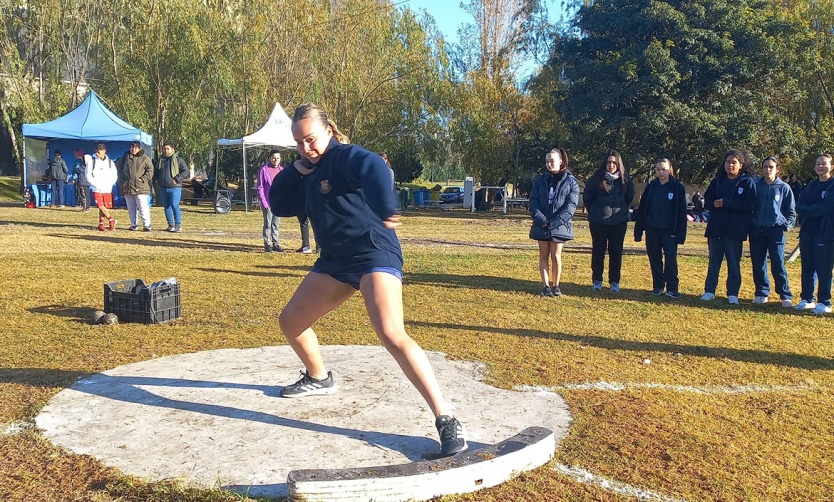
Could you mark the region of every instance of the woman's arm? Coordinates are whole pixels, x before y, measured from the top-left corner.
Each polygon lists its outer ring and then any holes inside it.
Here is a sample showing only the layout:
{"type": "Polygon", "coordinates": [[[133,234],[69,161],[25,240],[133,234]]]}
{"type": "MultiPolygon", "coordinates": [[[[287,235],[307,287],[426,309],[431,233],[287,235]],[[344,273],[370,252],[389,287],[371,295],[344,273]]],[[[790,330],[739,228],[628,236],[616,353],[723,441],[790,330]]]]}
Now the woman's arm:
{"type": "MultiPolygon", "coordinates": [[[[303,175],[295,165],[300,161],[296,161],[293,165],[286,168],[276,175],[272,182],[268,198],[270,208],[274,216],[295,216],[304,212],[305,196],[303,184],[303,175]]],[[[301,168],[308,172],[306,173],[312,173],[311,169],[301,168]]]]}
{"type": "Polygon", "coordinates": [[[578,182],[571,176],[569,174],[565,182],[569,184],[570,189],[562,204],[557,209],[553,217],[550,221],[551,228],[555,228],[564,225],[572,218],[578,205],[579,193],[579,189],[578,182]]]}
{"type": "Polygon", "coordinates": [[[539,175],[534,181],[531,191],[529,202],[529,212],[534,221],[534,225],[537,225],[541,227],[546,225],[548,221],[547,217],[543,211],[540,200],[541,184],[543,183],[544,177],[539,175]]]}

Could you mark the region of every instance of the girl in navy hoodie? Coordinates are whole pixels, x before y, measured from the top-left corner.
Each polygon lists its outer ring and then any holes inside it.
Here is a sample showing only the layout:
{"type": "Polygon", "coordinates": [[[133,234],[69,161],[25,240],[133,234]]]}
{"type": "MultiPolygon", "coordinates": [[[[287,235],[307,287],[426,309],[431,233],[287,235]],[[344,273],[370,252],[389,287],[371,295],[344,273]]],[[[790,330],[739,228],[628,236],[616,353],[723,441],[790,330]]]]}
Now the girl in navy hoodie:
{"type": "Polygon", "coordinates": [[[282,398],[335,393],[336,387],[332,373],[326,370],[316,336],[311,326],[322,317],[346,301],[358,290],[362,293],[370,320],[377,335],[434,413],[443,455],[451,455],[467,448],[461,423],[451,415],[451,410],[443,397],[429,361],[420,347],[405,331],[402,298],[402,252],[394,229],[401,224],[388,167],[380,156],[356,145],[350,145],[324,111],[314,104],[303,104],[296,109],[292,121],[292,133],[302,158],[276,176],[270,189],[270,206],[276,216],[292,216],[305,212],[310,218],[321,255],[279,316],[279,325],[288,342],[306,368],[297,382],[281,389],[282,398]]]}
{"type": "Polygon", "coordinates": [[[657,163],[655,169],[657,178],[648,184],[641,197],[635,218],[634,237],[636,242],[641,241],[644,230],[646,235],[646,247],[653,283],[652,295],[662,295],[665,289],[666,295],[674,299],[680,299],[677,257],[677,247],[685,242],[687,227],[685,186],[674,177],[671,161],[662,157],[657,163]]]}
{"type": "Polygon", "coordinates": [[[799,233],[801,261],[801,300],[794,308],[798,310],[812,310],[817,314],[827,314],[832,312],[831,296],[832,284],[832,267],[834,267],[834,192],[834,169],[831,155],[823,154],[816,159],[815,169],[818,179],[809,183],[800,194],[796,210],[804,218],[799,233]],[[814,299],[815,278],[817,283],[816,303],[814,299]]]}
{"type": "Polygon", "coordinates": [[[738,295],[741,284],[740,265],[743,243],[747,238],[753,212],[756,202],[756,190],[754,181],[751,175],[751,160],[748,152],[741,150],[730,150],[725,155],[722,165],[704,194],[706,210],[710,213],[705,234],[708,240],[709,258],[708,270],[703,294],[700,300],[707,301],[714,299],[722,263],[726,258],[728,271],[726,283],[728,302],[732,304],[739,304],[738,295]]]}
{"type": "Polygon", "coordinates": [[[569,161],[566,151],[561,148],[555,148],[546,155],[546,173],[541,175],[534,180],[530,198],[530,211],[533,221],[530,231],[530,238],[538,241],[539,249],[539,266],[543,287],[541,297],[557,297],[562,295],[559,285],[562,268],[561,253],[564,242],[573,239],[572,219],[578,204],[579,192],[578,182],[568,169],[569,161]],[[552,260],[552,271],[553,287],[549,283],[551,272],[550,262],[552,260]]]}

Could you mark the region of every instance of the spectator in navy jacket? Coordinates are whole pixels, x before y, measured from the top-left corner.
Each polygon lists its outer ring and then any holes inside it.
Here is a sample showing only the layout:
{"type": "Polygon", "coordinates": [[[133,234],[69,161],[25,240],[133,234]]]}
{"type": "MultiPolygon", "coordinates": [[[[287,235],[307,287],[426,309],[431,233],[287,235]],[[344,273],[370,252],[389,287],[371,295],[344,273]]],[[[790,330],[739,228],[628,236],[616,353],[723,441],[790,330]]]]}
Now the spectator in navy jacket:
{"type": "Polygon", "coordinates": [[[751,161],[748,151],[734,149],[727,152],[721,166],[705,192],[705,207],[710,213],[705,234],[708,240],[709,262],[702,301],[714,300],[722,263],[726,258],[728,271],[726,285],[729,304],[738,304],[738,295],[741,283],[740,263],[743,243],[747,238],[752,214],[756,201],[756,189],[751,173],[751,161]]]}
{"type": "Polygon", "coordinates": [[[270,191],[270,205],[276,216],[292,216],[305,212],[310,217],[321,255],[279,315],[279,325],[288,342],[305,366],[301,379],[280,391],[283,398],[335,393],[336,386],[332,373],[326,370],[315,333],[311,328],[316,321],[349,299],[357,290],[361,291],[370,320],[377,335],[432,410],[441,441],[441,454],[450,455],[467,448],[461,423],[451,415],[451,409],[444,399],[428,359],[420,347],[405,331],[402,300],[402,251],[394,229],[401,224],[388,168],[381,157],[358,146],[340,143],[345,138],[323,110],[314,104],[303,104],[295,110],[292,121],[292,133],[302,158],[275,176],[270,191]]]}
{"type": "Polygon", "coordinates": [[[588,219],[592,240],[592,258],[591,262],[593,289],[601,291],[606,250],[609,256],[609,270],[608,275],[611,291],[619,293],[624,240],[629,219],[629,208],[634,196],[633,182],[627,173],[620,154],[613,149],[603,158],[602,165],[586,183],[582,201],[588,212],[588,219]]]}
{"type": "Polygon", "coordinates": [[[646,249],[649,261],[653,284],[652,295],[661,295],[665,291],[667,296],[676,299],[680,299],[677,257],[677,247],[685,242],[687,230],[687,208],[685,188],[673,175],[674,171],[671,162],[665,158],[660,158],[656,164],[655,171],[657,177],[646,188],[641,197],[635,218],[634,235],[635,241],[641,241],[644,230],[646,235],[646,249]],[[665,254],[665,266],[663,259],[665,254]]]}
{"type": "Polygon", "coordinates": [[[800,301],[794,308],[798,310],[811,310],[818,314],[827,314],[832,312],[831,296],[832,282],[832,269],[834,265],[834,192],[834,174],[831,155],[825,154],[816,158],[815,169],[818,180],[808,183],[802,191],[796,209],[803,218],[803,223],[800,228],[800,243],[802,282],[800,301]],[[817,293],[815,302],[814,294],[815,278],[817,283],[817,293]]]}
{"type": "Polygon", "coordinates": [[[785,267],[784,252],[787,231],[795,225],[796,217],[794,195],[790,186],[779,178],[781,164],[776,157],[766,157],[762,163],[762,175],[756,179],[756,192],[757,196],[750,229],[749,244],[755,290],[754,304],[763,304],[767,302],[770,291],[770,284],[767,268],[769,256],[777,292],[780,298],[782,307],[789,308],[793,306],[787,271],[785,267]]]}
{"type": "Polygon", "coordinates": [[[51,179],[52,189],[52,205],[55,207],[63,208],[65,203],[64,198],[64,188],[70,174],[66,163],[62,157],[62,151],[59,149],[55,149],[53,158],[48,161],[48,168],[46,174],[51,179]]]}
{"type": "Polygon", "coordinates": [[[534,180],[530,196],[529,208],[533,221],[530,231],[530,238],[538,241],[539,251],[539,266],[543,287],[541,297],[562,296],[559,286],[562,268],[561,254],[564,242],[573,239],[572,219],[578,204],[579,194],[578,182],[568,169],[569,163],[567,152],[561,148],[555,148],[546,155],[546,172],[534,180]],[[552,276],[553,286],[549,285],[552,276]],[[552,260],[552,270],[549,264],[552,260]]]}

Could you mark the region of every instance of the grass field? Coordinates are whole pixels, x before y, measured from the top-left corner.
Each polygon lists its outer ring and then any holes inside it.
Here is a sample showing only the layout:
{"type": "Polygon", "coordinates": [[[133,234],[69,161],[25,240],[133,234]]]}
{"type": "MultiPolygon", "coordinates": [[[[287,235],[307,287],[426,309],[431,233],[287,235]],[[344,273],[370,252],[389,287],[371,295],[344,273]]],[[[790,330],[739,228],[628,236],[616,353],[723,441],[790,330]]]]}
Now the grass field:
{"type": "MultiPolygon", "coordinates": [[[[643,246],[627,238],[621,295],[590,291],[589,233],[583,217],[577,217],[577,239],[566,247],[561,299],[538,298],[537,250],[527,237],[528,215],[474,214],[461,211],[406,212],[400,232],[406,262],[404,296],[407,328],[424,349],[444,352],[452,359],[476,359],[487,364],[489,382],[500,388],[531,386],[558,392],[565,398],[574,417],[568,437],[559,444],[554,461],[498,487],[448,500],[665,500],[833,500],[834,491],[834,318],[786,312],[774,304],[753,306],[749,258],[743,258],[742,305],[729,307],[719,285],[719,298],[709,303],[700,302],[707,261],[703,226],[693,225],[680,259],[682,301],[648,296],[651,282],[643,246]]],[[[121,227],[113,233],[93,231],[96,215],[72,209],[24,209],[17,204],[0,207],[0,257],[4,266],[0,287],[4,316],[0,336],[0,500],[241,501],[241,496],[216,489],[193,489],[176,482],[152,483],[121,474],[88,456],[71,454],[50,445],[34,426],[34,417],[53,395],[88,374],[155,357],[232,347],[244,348],[284,344],[275,318],[316,257],[292,253],[262,254],[259,212],[216,215],[207,207],[184,206],[183,234],[127,232],[125,210],[115,210],[121,227]],[[84,321],[91,311],[102,307],[102,282],[138,277],[151,281],[177,275],[182,287],[183,320],[167,325],[92,326],[84,321]]],[[[316,327],[323,344],[378,344],[357,295],[316,327]]],[[[282,223],[282,246],[299,247],[298,223],[290,218],[282,223]]],[[[789,264],[794,293],[798,297],[799,264],[789,264]]],[[[154,227],[162,227],[163,212],[153,208],[154,227]]]]}

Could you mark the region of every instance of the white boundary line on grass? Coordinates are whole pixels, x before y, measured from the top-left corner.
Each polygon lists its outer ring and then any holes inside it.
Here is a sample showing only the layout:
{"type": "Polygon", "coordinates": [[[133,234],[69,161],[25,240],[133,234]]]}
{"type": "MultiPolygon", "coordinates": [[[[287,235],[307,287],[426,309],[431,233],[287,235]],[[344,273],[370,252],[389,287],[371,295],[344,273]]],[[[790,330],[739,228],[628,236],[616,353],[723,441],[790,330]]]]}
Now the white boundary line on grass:
{"type": "Polygon", "coordinates": [[[544,387],[540,386],[515,386],[514,390],[525,392],[542,393],[555,393],[566,390],[585,390],[622,391],[633,389],[657,389],[700,394],[735,394],[777,392],[794,392],[817,391],[820,387],[809,385],[738,385],[716,386],[701,386],[703,387],[650,383],[623,383],[599,381],[593,382],[570,384],[559,386],[544,387]]]}
{"type": "Polygon", "coordinates": [[[667,496],[648,490],[640,488],[624,483],[608,479],[594,474],[582,468],[568,466],[563,464],[558,464],[553,468],[556,472],[570,477],[578,482],[597,486],[607,491],[623,495],[634,497],[641,501],[658,502],[683,502],[683,499],[679,499],[667,496]]]}

